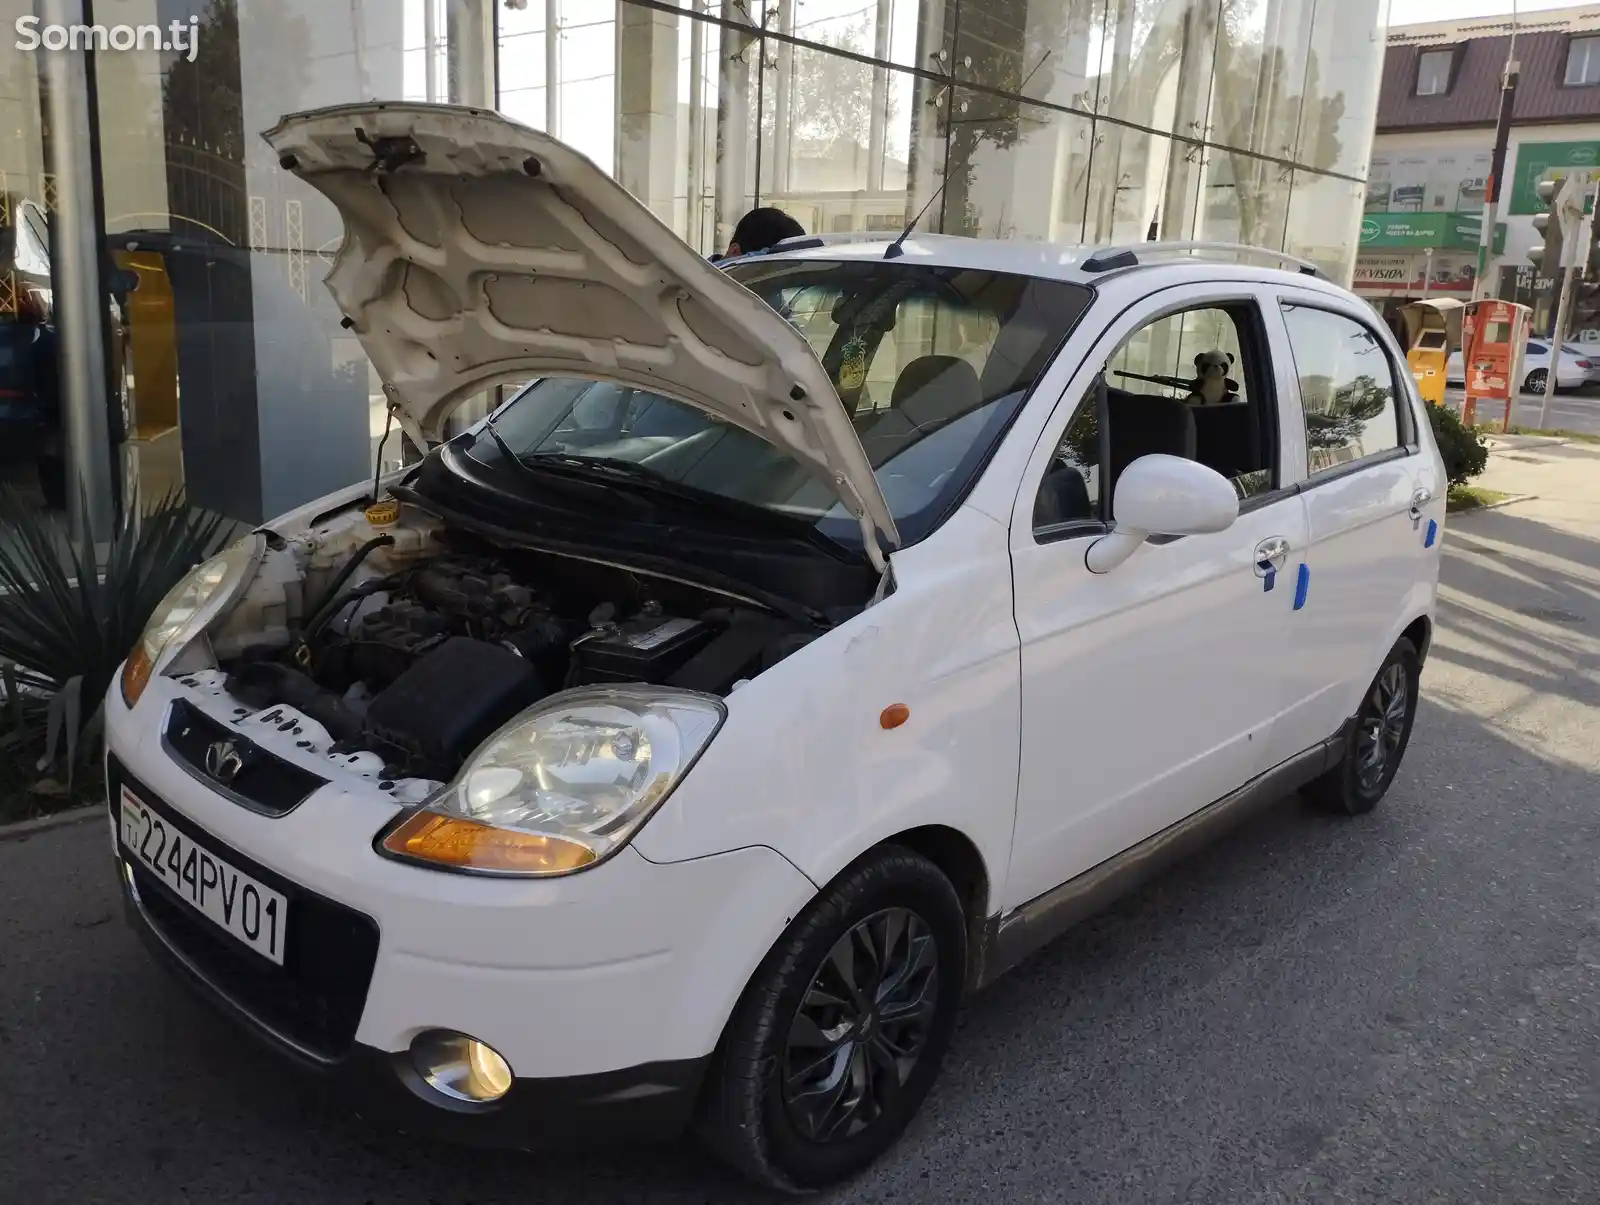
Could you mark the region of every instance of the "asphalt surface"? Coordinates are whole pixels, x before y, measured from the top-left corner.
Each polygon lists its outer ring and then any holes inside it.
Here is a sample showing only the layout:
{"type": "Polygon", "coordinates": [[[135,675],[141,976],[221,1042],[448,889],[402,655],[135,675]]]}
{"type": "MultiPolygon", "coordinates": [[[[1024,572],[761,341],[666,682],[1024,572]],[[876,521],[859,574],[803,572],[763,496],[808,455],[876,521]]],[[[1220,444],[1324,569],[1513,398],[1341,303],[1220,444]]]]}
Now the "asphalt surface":
{"type": "MultiPolygon", "coordinates": [[[[1573,431],[1585,434],[1600,435],[1600,386],[1587,386],[1580,390],[1558,393],[1551,397],[1546,429],[1573,431]]],[[[1532,430],[1539,429],[1544,395],[1522,394],[1513,405],[1512,424],[1532,430]]],[[[1480,403],[1477,408],[1478,421],[1498,420],[1503,412],[1501,403],[1480,403]]],[[[1459,386],[1446,389],[1446,403],[1458,411],[1464,398],[1464,392],[1459,386]]]]}
{"type": "MultiPolygon", "coordinates": [[[[1442,630],[1427,668],[1415,739],[1389,800],[1370,818],[1336,822],[1291,800],[1043,953],[972,1004],[925,1116],[879,1168],[827,1199],[843,1202],[1106,1202],[1241,1205],[1269,1202],[1592,1202],[1600,1200],[1600,895],[1600,543],[1514,506],[1450,524],[1442,630]]],[[[0,1201],[357,1205],[746,1202],[766,1199],[688,1148],[534,1157],[461,1151],[370,1132],[323,1091],[249,1046],[155,970],[122,922],[111,877],[106,825],[99,820],[0,847],[0,1201]]]]}

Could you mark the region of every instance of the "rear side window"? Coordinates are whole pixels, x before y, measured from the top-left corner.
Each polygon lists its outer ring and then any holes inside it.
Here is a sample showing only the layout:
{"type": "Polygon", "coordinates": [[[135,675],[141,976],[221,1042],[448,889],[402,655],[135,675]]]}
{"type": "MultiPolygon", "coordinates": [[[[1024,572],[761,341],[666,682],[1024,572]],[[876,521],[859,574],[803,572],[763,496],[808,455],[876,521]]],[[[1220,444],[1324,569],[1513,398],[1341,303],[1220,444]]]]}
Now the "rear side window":
{"type": "Polygon", "coordinates": [[[1344,315],[1303,305],[1285,304],[1283,310],[1304,408],[1309,472],[1312,476],[1401,447],[1401,427],[1397,403],[1398,392],[1391,361],[1379,337],[1370,327],[1344,315]]]}

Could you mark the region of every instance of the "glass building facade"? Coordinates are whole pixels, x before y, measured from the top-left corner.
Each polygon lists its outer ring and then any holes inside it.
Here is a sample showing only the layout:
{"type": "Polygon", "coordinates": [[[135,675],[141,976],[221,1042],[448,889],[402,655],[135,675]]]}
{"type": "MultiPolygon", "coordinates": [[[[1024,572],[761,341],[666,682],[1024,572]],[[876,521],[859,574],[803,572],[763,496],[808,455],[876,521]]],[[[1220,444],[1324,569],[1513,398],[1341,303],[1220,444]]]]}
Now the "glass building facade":
{"type": "MultiPolygon", "coordinates": [[[[97,20],[193,28],[193,51],[100,45],[83,52],[88,103],[75,120],[51,94],[67,51],[0,49],[0,308],[2,412],[37,410],[39,431],[7,452],[6,479],[61,504],[59,469],[77,439],[105,440],[111,448],[76,463],[111,466],[121,494],[157,495],[182,484],[192,500],[248,521],[264,518],[369,473],[385,422],[380,386],[321,284],[340,242],[340,221],[328,203],[280,169],[258,134],[287,112],[362,99],[439,100],[494,108],[582,149],[702,253],[723,249],[739,216],[757,203],[785,208],[811,232],[927,230],[992,238],[1100,243],[1163,237],[1250,243],[1298,253],[1348,282],[1354,264],[1384,42],[1384,0],[161,0],[95,0],[97,20]],[[60,386],[61,288],[53,288],[64,171],[95,225],[100,258],[94,313],[103,316],[105,431],[47,396],[60,386]]],[[[37,0],[0,0],[7,28],[37,0]]]]}

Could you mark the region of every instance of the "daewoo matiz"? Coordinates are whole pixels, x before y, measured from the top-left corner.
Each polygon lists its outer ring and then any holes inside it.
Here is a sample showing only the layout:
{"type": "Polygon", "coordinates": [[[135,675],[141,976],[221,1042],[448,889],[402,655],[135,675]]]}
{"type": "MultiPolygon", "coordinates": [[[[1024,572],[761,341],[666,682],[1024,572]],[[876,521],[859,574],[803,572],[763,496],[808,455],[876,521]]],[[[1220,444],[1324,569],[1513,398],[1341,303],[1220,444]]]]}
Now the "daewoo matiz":
{"type": "Polygon", "coordinates": [[[595,166],[558,142],[485,111],[372,103],[291,116],[266,135],[282,164],[338,207],[346,235],[327,284],[374,363],[419,463],[269,522],[190,575],[160,607],[107,699],[110,824],[133,923],[178,975],[286,1056],[340,1078],[356,1108],[464,1139],[517,1145],[695,1132],[749,1176],[789,1190],[827,1185],[862,1169],[901,1134],[935,1080],[962,996],[1220,827],[1299,788],[1342,813],[1366,813],[1387,791],[1407,746],[1434,610],[1446,478],[1399,347],[1365,303],[1282,254],[1161,244],[1095,249],[941,238],[801,239],[718,268],[704,261],[595,166]],[[519,387],[488,419],[443,439],[458,404],[506,381],[519,387]]]}

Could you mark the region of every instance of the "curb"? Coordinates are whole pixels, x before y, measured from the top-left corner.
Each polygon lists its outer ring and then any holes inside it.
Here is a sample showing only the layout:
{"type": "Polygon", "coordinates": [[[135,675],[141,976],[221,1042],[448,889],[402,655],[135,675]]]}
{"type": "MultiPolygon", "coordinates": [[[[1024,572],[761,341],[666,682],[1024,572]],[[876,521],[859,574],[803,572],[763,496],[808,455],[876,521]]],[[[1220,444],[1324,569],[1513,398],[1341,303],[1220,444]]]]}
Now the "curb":
{"type": "MultiPolygon", "coordinates": [[[[1513,495],[1499,501],[1485,504],[1468,509],[1453,512],[1456,519],[1471,515],[1500,509],[1515,504],[1538,499],[1537,495],[1529,494],[1525,495],[1513,495]]],[[[0,830],[0,839],[3,839],[3,830],[0,830]]]]}
{"type": "Polygon", "coordinates": [[[0,825],[0,843],[15,840],[22,840],[40,833],[89,821],[104,815],[105,810],[102,805],[94,804],[59,813],[6,825],[0,825]]]}

